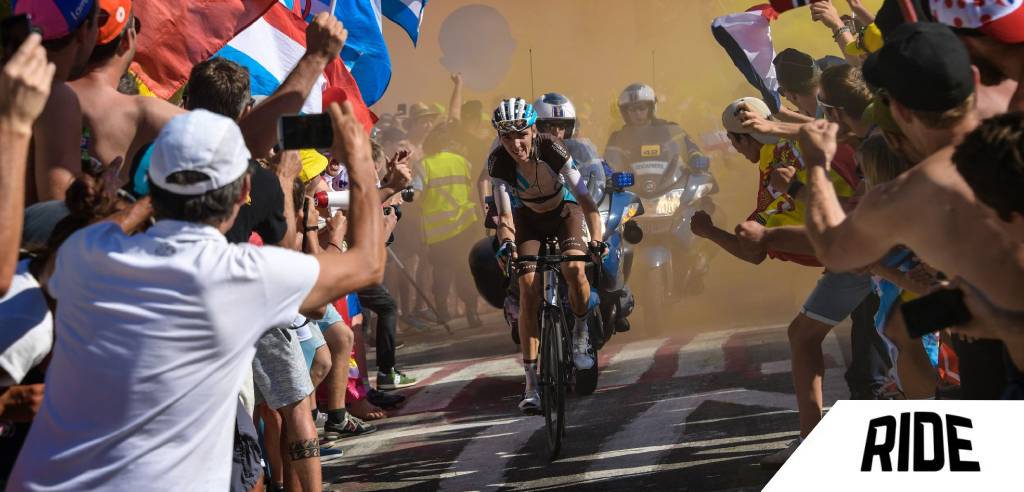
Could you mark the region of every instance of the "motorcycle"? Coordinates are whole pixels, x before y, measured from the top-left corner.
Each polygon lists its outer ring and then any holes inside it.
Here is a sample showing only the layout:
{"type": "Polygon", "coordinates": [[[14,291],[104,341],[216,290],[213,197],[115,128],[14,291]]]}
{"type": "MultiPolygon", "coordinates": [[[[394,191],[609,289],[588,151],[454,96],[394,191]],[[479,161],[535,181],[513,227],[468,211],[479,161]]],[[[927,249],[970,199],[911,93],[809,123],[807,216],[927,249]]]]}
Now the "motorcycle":
{"type": "Polygon", "coordinates": [[[690,221],[695,211],[702,210],[715,217],[716,221],[722,220],[721,213],[711,197],[719,190],[705,157],[696,165],[686,165],[681,156],[681,150],[672,135],[653,126],[651,131],[637,131],[632,142],[632,148],[626,149],[626,162],[620,163],[635,174],[636,191],[645,214],[635,220],[643,234],[644,244],[636,250],[637,261],[636,272],[637,297],[642,300],[646,320],[648,324],[661,322],[668,319],[668,311],[685,297],[699,294],[703,289],[703,278],[708,273],[711,248],[702,247],[702,241],[690,231],[690,221]]]}

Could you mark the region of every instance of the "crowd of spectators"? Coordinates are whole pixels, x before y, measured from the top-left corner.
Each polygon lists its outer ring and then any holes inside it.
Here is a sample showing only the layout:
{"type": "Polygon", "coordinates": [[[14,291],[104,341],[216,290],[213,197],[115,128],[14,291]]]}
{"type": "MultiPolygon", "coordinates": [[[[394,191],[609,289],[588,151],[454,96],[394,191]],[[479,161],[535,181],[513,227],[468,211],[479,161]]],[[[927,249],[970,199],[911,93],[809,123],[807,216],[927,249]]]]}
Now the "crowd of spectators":
{"type": "Polygon", "coordinates": [[[1024,27],[1018,23],[1021,6],[1010,2],[910,2],[918,21],[908,22],[898,1],[886,0],[876,17],[857,0],[846,1],[855,16],[844,20],[830,0],[810,4],[811,19],[830,29],[844,57],[818,59],[792,48],[781,50],[774,60],[781,96],[796,108],[771,112],[765,102],[752,96],[733,101],[721,117],[734,149],[759,167],[759,185],[754,213],[730,231],[716,226],[707,214],[697,213],[691,228],[738,258],[756,264],[768,257],[824,269],[823,275],[788,329],[801,437],[762,463],[780,467],[822,418],[824,361],[821,344],[831,328],[848,317],[852,320],[852,361],[846,375],[852,398],[880,399],[929,398],[997,399],[1022,397],[1021,319],[1024,312],[1024,264],[1019,187],[1024,171],[1021,104],[1018,86],[1024,27]],[[945,329],[913,337],[902,307],[928,295],[932,314],[945,329]],[[961,296],[970,320],[944,319],[941,313],[956,312],[961,296]],[[953,296],[934,296],[952,290],[953,296]]]}
{"type": "MultiPolygon", "coordinates": [[[[329,105],[335,140],[329,152],[282,150],[276,146],[279,116],[298,112],[326,66],[343,48],[348,33],[334,17],[321,13],[308,25],[306,53],[275,93],[257,101],[251,94],[249,72],[229,60],[214,58],[194,66],[180,105],[139,94],[130,67],[142,22],[133,15],[130,0],[20,1],[16,7],[39,26],[5,61],[0,78],[0,306],[0,485],[10,490],[144,490],[161,483],[201,490],[321,490],[321,463],[343,453],[336,440],[371,432],[404,397],[390,392],[419,382],[397,367],[400,329],[415,330],[465,317],[469,327],[481,326],[477,299],[463,260],[482,219],[486,190],[473,184],[493,140],[481,101],[462,101],[462,78],[455,74],[449,106],[417,103],[382,118],[369,136],[347,103],[329,105]],[[347,191],[351,201],[347,212],[317,205],[317,193],[347,191]],[[376,352],[375,388],[366,359],[370,344],[376,352]]],[[[1018,88],[1024,54],[1024,27],[999,24],[1013,4],[968,3],[916,2],[920,22],[906,23],[891,0],[875,16],[854,0],[845,19],[828,0],[811,5],[811,18],[829,29],[843,55],[818,59],[794,49],[783,49],[774,60],[782,97],[794,106],[773,113],[765,102],[749,96],[728,104],[721,121],[735,150],[759,168],[754,213],[730,230],[715,225],[706,213],[693,216],[692,230],[744,261],[757,264],[771,258],[825,271],[788,328],[801,436],[808,435],[823,416],[823,340],[833,326],[852,318],[853,360],[846,375],[853,398],[1024,398],[1024,197],[1024,91],[1018,88]],[[900,306],[946,288],[960,292],[971,320],[922,337],[911,337],[900,306]]],[[[778,466],[790,456],[803,437],[764,462],[778,466]]]]}

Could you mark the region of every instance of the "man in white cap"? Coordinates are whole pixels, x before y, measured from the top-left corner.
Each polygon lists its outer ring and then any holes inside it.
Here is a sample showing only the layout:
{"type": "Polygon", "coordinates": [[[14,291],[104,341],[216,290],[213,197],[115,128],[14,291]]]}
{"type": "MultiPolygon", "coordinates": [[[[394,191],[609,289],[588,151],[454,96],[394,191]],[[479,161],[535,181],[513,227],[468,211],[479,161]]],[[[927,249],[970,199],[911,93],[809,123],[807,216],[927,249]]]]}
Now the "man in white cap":
{"type": "MultiPolygon", "coordinates": [[[[350,250],[310,256],[279,248],[229,244],[223,234],[230,227],[249,190],[249,152],[238,127],[231,119],[202,110],[174,117],[155,142],[149,175],[153,206],[158,222],[145,233],[127,237],[114,223],[100,223],[73,234],[59,253],[50,291],[60,305],[55,322],[59,333],[48,372],[44,401],[13,471],[7,490],[145,490],[171,485],[196,490],[228,489],[237,395],[254,354],[256,340],[270,327],[289,324],[298,312],[309,312],[351,292],[381,282],[384,263],[382,220],[368,138],[346,101],[343,108],[331,105],[335,154],[348,164],[351,178],[350,250]]],[[[289,443],[299,453],[314,459],[320,454],[316,439],[302,443],[289,443]]]]}

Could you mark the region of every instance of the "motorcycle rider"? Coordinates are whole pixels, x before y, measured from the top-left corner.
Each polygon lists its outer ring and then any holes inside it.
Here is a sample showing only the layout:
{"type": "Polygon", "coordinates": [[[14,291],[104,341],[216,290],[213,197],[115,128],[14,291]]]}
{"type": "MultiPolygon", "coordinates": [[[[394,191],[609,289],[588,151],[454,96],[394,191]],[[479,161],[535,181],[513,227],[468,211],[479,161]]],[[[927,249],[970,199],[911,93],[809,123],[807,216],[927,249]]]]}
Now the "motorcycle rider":
{"type": "Polygon", "coordinates": [[[618,107],[625,123],[624,127],[611,134],[605,149],[605,159],[615,171],[629,171],[628,164],[661,155],[678,155],[684,158],[687,164],[694,169],[706,170],[710,161],[684,130],[677,124],[656,117],[656,94],[650,86],[639,83],[633,83],[626,87],[621,93],[618,99],[618,107]],[[644,143],[661,143],[661,148],[644,143]]]}
{"type": "MultiPolygon", "coordinates": [[[[594,238],[603,238],[602,222],[599,213],[571,156],[560,138],[539,132],[535,126],[537,114],[532,105],[522,98],[511,98],[501,102],[494,112],[492,123],[498,133],[501,145],[493,150],[488,160],[488,169],[499,219],[497,234],[501,244],[498,255],[501,262],[517,258],[519,254],[538,255],[542,241],[551,236],[558,236],[563,255],[584,255],[587,251],[603,253],[606,246],[598,239],[585,244],[584,218],[594,238]]],[[[542,283],[536,273],[537,265],[533,263],[520,264],[517,272],[520,291],[519,329],[526,381],[524,397],[518,407],[525,413],[535,413],[541,408],[537,382],[538,318],[542,283]]],[[[573,361],[578,369],[587,370],[596,364],[590,352],[587,322],[590,290],[584,262],[566,262],[561,267],[568,287],[569,303],[575,319],[573,331],[573,361]]]]}

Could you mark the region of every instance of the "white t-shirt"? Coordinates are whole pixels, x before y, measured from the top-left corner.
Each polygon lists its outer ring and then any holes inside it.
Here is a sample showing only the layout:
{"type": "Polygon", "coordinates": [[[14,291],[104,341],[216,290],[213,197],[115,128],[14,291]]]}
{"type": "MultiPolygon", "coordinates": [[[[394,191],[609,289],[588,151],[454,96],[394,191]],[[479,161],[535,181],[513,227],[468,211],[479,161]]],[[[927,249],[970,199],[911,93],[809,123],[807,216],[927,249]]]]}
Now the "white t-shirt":
{"type": "Polygon", "coordinates": [[[44,400],[10,478],[8,490],[147,490],[170,487],[203,491],[228,489],[238,394],[255,353],[254,343],[269,327],[290,324],[320,273],[314,257],[279,248],[229,244],[221,233],[210,226],[162,220],[145,233],[128,237],[113,223],[100,223],[73,234],[60,249],[48,290],[58,301],[55,347],[48,370],[44,400]]]}
{"type": "Polygon", "coordinates": [[[9,290],[0,302],[0,366],[7,374],[0,374],[0,388],[19,384],[31,368],[39,364],[51,350],[53,343],[53,318],[40,285],[28,271],[29,259],[19,262],[9,290]]]}

